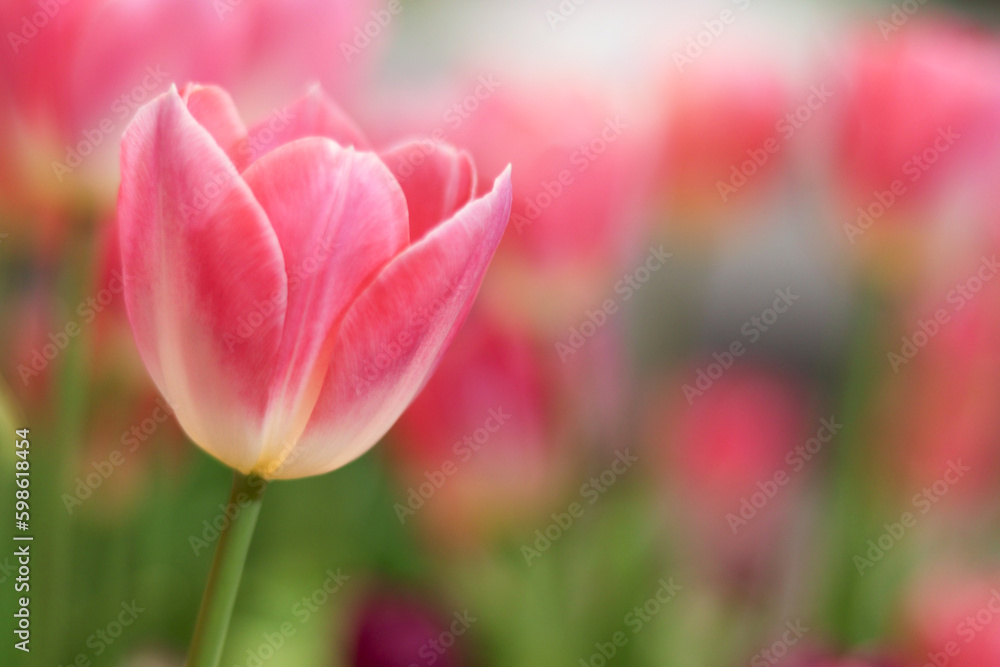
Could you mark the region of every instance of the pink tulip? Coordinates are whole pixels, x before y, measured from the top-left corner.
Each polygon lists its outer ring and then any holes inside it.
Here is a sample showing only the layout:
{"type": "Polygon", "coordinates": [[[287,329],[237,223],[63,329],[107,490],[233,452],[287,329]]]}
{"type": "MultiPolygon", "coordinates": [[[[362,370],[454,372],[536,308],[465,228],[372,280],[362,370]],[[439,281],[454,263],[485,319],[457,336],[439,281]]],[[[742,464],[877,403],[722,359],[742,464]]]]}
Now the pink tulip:
{"type": "Polygon", "coordinates": [[[670,387],[670,393],[652,404],[645,439],[663,463],[666,501],[670,507],[680,508],[677,518],[690,539],[684,540],[685,548],[691,551],[690,557],[734,590],[750,593],[767,591],[767,582],[780,577],[780,549],[787,522],[809,470],[794,451],[807,443],[810,407],[802,386],[781,373],[738,362],[706,387],[704,377],[692,369],[670,387]],[[704,391],[699,396],[690,392],[698,385],[704,391]]]}
{"type": "Polygon", "coordinates": [[[782,73],[774,67],[739,55],[726,54],[698,63],[694,69],[674,75],[668,80],[662,102],[666,126],[662,159],[666,190],[673,212],[671,224],[702,223],[705,215],[715,216],[725,211],[733,201],[742,201],[747,193],[756,192],[773,181],[773,174],[787,162],[789,122],[784,118],[798,103],[782,73]]]}
{"type": "Polygon", "coordinates": [[[805,416],[809,407],[796,383],[777,373],[745,365],[734,365],[699,395],[689,393],[700,384],[698,376],[692,372],[676,390],[665,432],[657,428],[655,432],[666,433],[671,437],[670,469],[676,473],[684,491],[700,507],[715,512],[714,521],[725,523],[724,514],[739,512],[741,501],[761,490],[760,485],[769,483],[778,472],[790,473],[785,457],[807,439],[805,416]]]}
{"type": "Polygon", "coordinates": [[[397,511],[403,521],[416,514],[431,531],[455,544],[472,542],[493,530],[512,523],[537,521],[563,487],[568,469],[565,460],[565,419],[559,419],[552,378],[546,367],[547,350],[529,336],[486,315],[483,309],[476,310],[456,339],[433,378],[400,419],[391,442],[406,490],[401,491],[397,511]]]}
{"type": "MultiPolygon", "coordinates": [[[[468,311],[508,220],[511,197],[509,170],[496,179],[492,191],[473,201],[467,155],[447,147],[412,173],[395,175],[377,154],[365,149],[356,127],[317,90],[284,111],[285,124],[277,130],[268,121],[247,132],[224,90],[190,85],[179,93],[174,88],[141,109],[127,130],[122,144],[119,213],[126,306],[141,356],[156,385],[171,402],[184,431],[203,449],[237,470],[273,478],[294,478],[327,472],[348,463],[376,443],[419,391],[468,311]],[[433,216],[440,223],[420,238],[409,232],[418,216],[433,216]]],[[[388,153],[412,150],[406,143],[388,153]]]]}
{"type": "Polygon", "coordinates": [[[851,221],[883,227],[906,217],[928,214],[928,202],[959,191],[983,176],[990,185],[994,180],[1000,121],[1000,42],[985,32],[952,22],[916,21],[889,32],[871,29],[850,39],[845,55],[832,66],[837,73],[831,85],[839,94],[831,101],[836,113],[837,175],[846,197],[851,221]],[[991,176],[984,173],[984,166],[995,165],[991,176]]]}

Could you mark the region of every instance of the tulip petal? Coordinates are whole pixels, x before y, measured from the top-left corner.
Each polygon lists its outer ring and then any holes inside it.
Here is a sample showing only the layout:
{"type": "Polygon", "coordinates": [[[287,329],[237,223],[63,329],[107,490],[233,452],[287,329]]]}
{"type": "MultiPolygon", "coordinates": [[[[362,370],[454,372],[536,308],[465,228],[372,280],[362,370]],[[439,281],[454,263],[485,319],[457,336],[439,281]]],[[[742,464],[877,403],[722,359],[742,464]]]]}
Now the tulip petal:
{"type": "Polygon", "coordinates": [[[254,161],[278,147],[298,139],[309,137],[328,137],[342,146],[352,146],[359,149],[366,149],[370,146],[363,134],[346,113],[338,107],[316,85],[306,95],[282,110],[277,111],[251,128],[248,133],[248,144],[241,152],[240,160],[237,164],[241,171],[254,161]]]}
{"type": "Polygon", "coordinates": [[[229,94],[217,86],[209,86],[194,84],[187,84],[178,92],[196,122],[209,132],[218,144],[235,163],[241,143],[246,141],[247,130],[229,94]]]}
{"type": "Polygon", "coordinates": [[[492,192],[471,203],[391,261],[348,310],[337,332],[329,369],[312,415],[298,446],[285,458],[268,462],[265,473],[276,478],[295,478],[334,470],[361,455],[379,440],[422,388],[468,311],[509,219],[511,196],[509,167],[496,181],[492,192]]]}
{"type": "Polygon", "coordinates": [[[465,152],[443,144],[434,145],[431,154],[427,154],[426,142],[413,141],[395,147],[383,153],[383,160],[394,173],[406,196],[410,222],[410,238],[418,241],[438,224],[448,219],[473,199],[476,186],[476,176],[472,158],[465,152]]]}
{"type": "Polygon", "coordinates": [[[279,349],[287,291],[284,263],[278,240],[261,207],[211,134],[196,122],[174,88],[141,109],[124,134],[121,157],[122,182],[118,200],[125,302],[139,351],[156,385],[173,406],[180,424],[197,444],[230,466],[247,473],[257,459],[268,396],[267,385],[279,349]]]}
{"type": "Polygon", "coordinates": [[[375,154],[342,147],[328,138],[311,137],[278,147],[250,166],[242,175],[270,220],[281,247],[288,279],[288,297],[283,335],[272,382],[271,416],[265,429],[263,459],[273,460],[295,443],[308,421],[325,376],[336,327],[346,309],[389,261],[409,245],[406,201],[396,179],[375,154]]]}

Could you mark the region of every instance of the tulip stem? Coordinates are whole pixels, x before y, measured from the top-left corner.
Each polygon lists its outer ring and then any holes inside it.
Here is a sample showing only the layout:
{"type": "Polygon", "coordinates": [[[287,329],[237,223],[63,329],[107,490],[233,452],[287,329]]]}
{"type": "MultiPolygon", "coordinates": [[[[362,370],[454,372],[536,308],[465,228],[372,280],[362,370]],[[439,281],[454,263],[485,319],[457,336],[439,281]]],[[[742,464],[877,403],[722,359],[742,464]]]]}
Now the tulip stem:
{"type": "Polygon", "coordinates": [[[236,471],[229,501],[223,514],[226,522],[220,533],[213,562],[202,600],[188,657],[187,667],[216,667],[220,662],[231,617],[245,562],[260,510],[263,492],[267,485],[262,479],[253,475],[246,476],[236,471]]]}

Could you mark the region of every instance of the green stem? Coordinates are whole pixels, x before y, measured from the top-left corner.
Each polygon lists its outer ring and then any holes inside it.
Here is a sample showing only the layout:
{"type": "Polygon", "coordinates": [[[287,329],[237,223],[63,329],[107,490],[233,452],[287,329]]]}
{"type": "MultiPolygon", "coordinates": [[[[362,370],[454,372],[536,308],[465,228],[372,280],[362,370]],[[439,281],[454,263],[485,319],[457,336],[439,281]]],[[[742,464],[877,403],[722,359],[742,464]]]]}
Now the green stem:
{"type": "Polygon", "coordinates": [[[236,471],[226,514],[229,521],[221,532],[209,577],[204,593],[188,657],[187,667],[216,667],[220,662],[229,625],[246,558],[260,510],[265,482],[256,476],[245,476],[236,471]]]}
{"type": "Polygon", "coordinates": [[[834,561],[830,567],[830,616],[834,623],[833,632],[836,641],[844,648],[863,643],[874,622],[864,614],[860,604],[860,576],[853,560],[854,555],[863,553],[877,513],[874,491],[877,483],[873,471],[875,467],[871,430],[872,406],[875,402],[885,363],[882,353],[885,338],[879,326],[886,307],[882,296],[876,288],[865,284],[860,295],[854,333],[838,419],[844,426],[832,457],[829,506],[830,512],[826,530],[831,542],[829,552],[834,561]]]}

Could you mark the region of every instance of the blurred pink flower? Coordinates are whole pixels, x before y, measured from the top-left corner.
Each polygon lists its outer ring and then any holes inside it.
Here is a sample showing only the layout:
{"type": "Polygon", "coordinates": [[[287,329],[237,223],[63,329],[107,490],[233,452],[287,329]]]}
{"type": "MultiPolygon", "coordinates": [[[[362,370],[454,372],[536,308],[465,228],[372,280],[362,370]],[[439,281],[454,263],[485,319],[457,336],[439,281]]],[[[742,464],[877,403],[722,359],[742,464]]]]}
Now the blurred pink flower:
{"type": "Polygon", "coordinates": [[[883,225],[928,212],[928,197],[961,193],[966,181],[991,184],[996,177],[997,151],[1000,146],[1000,41],[983,31],[942,20],[915,20],[884,35],[871,28],[849,39],[844,57],[836,62],[838,119],[834,133],[837,175],[846,195],[851,220],[863,226],[883,225]]]}
{"type": "Polygon", "coordinates": [[[924,663],[947,665],[949,667],[979,667],[1000,664],[1000,579],[996,576],[979,576],[963,566],[944,566],[940,564],[930,572],[926,572],[913,588],[905,603],[906,631],[912,642],[914,657],[924,663]]]}
{"type": "Polygon", "coordinates": [[[799,494],[809,463],[817,453],[801,453],[811,435],[807,430],[811,408],[803,387],[788,376],[773,370],[738,362],[706,386],[699,373],[692,368],[669,386],[669,393],[653,398],[648,407],[644,440],[661,462],[665,501],[680,530],[689,537],[683,543],[688,558],[721,579],[732,590],[753,595],[768,590],[769,581],[780,573],[780,539],[799,494]],[[686,392],[687,386],[700,386],[704,391],[699,397],[686,392]]]}
{"type": "Polygon", "coordinates": [[[1000,416],[995,409],[1000,400],[1000,286],[989,283],[973,296],[968,292],[951,292],[958,302],[943,300],[924,306],[906,321],[910,329],[892,347],[889,365],[899,376],[884,412],[892,423],[895,446],[891,466],[904,471],[902,492],[908,496],[916,489],[939,480],[952,463],[958,462],[970,468],[944,499],[964,516],[969,503],[982,502],[992,497],[1000,477],[1000,452],[995,445],[1000,432],[1000,416]]]}
{"type": "Polygon", "coordinates": [[[644,235],[653,156],[646,121],[614,105],[604,94],[560,80],[544,84],[502,79],[494,82],[494,89],[455,114],[448,138],[468,148],[480,166],[488,172],[509,162],[515,166],[514,194],[510,230],[502,244],[483,295],[508,317],[521,317],[561,336],[566,326],[614,285],[614,274],[634,258],[644,235]]]}
{"type": "Polygon", "coordinates": [[[660,173],[672,215],[670,224],[702,224],[712,219],[732,202],[770,182],[769,175],[786,162],[787,150],[785,133],[794,128],[784,117],[792,108],[792,95],[781,71],[773,66],[742,56],[727,55],[701,61],[694,68],[669,76],[661,96],[665,126],[660,173]]]}
{"type": "Polygon", "coordinates": [[[342,52],[375,4],[369,0],[152,0],[12,0],[0,6],[0,31],[6,42],[0,52],[0,90],[2,97],[0,147],[4,147],[1,172],[18,180],[2,179],[1,198],[32,205],[49,200],[97,196],[100,202],[113,192],[117,138],[137,109],[176,81],[193,80],[222,84],[234,92],[243,106],[258,105],[264,100],[285,97],[315,81],[342,95],[363,78],[367,57],[379,49],[373,47],[349,62],[342,52]]]}
{"type": "Polygon", "coordinates": [[[461,637],[469,630],[469,616],[459,613],[450,618],[428,602],[413,594],[386,589],[369,595],[362,602],[353,621],[352,635],[349,639],[349,653],[346,663],[352,667],[410,667],[415,664],[435,664],[441,667],[457,667],[466,663],[462,644],[468,643],[461,637]]]}
{"type": "Polygon", "coordinates": [[[391,442],[407,492],[396,507],[402,521],[417,515],[433,532],[455,544],[475,542],[498,528],[535,521],[564,488],[569,471],[565,459],[565,425],[560,417],[552,375],[546,367],[538,341],[510,326],[492,319],[478,308],[457,336],[431,380],[400,419],[391,442]]]}
{"type": "MultiPolygon", "coordinates": [[[[417,394],[466,315],[508,220],[511,196],[509,170],[497,178],[492,190],[478,199],[455,188],[449,171],[423,181],[420,190],[395,175],[374,152],[346,147],[363,141],[355,127],[317,90],[287,109],[280,132],[268,124],[246,131],[227,93],[216,87],[189,86],[179,93],[174,88],[141,109],[127,130],[122,145],[119,217],[126,306],[141,356],[157,387],[170,401],[183,428],[196,444],[235,469],[268,477],[293,478],[323,473],[348,463],[374,445],[417,394]],[[441,214],[440,224],[420,238],[410,234],[408,209],[441,214]]],[[[466,169],[469,158],[449,148],[440,157],[466,169]]]]}
{"type": "MultiPolygon", "coordinates": [[[[713,520],[725,522],[726,513],[737,512],[742,501],[757,492],[780,471],[789,471],[786,456],[806,439],[806,422],[809,406],[799,386],[779,373],[737,363],[711,384],[702,395],[687,398],[680,385],[668,400],[670,407],[659,413],[665,422],[657,429],[660,439],[668,444],[668,472],[677,479],[687,497],[700,508],[716,514],[713,520]]],[[[692,372],[684,378],[684,385],[697,386],[698,375],[692,372]]]]}

